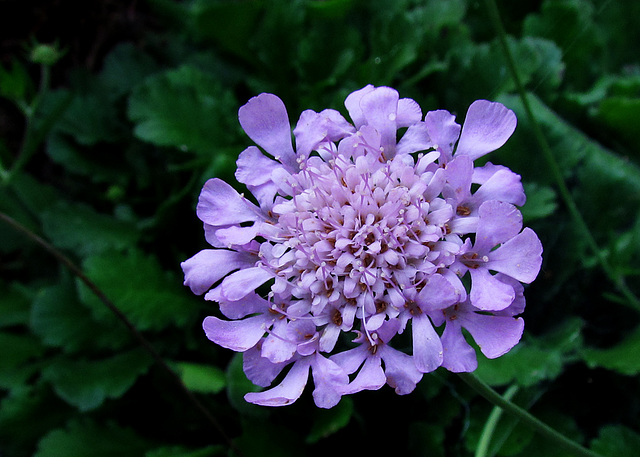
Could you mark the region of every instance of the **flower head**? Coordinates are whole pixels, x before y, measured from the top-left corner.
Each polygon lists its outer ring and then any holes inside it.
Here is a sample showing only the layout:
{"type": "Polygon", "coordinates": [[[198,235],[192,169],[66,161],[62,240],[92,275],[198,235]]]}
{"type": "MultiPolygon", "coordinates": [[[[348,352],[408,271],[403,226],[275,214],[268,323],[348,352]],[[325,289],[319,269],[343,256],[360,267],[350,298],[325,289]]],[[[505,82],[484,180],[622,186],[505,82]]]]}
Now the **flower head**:
{"type": "Polygon", "coordinates": [[[477,366],[475,352],[462,335],[462,328],[467,329],[488,358],[503,355],[519,341],[523,328],[524,301],[521,282],[533,282],[541,266],[542,245],[533,231],[522,227],[522,217],[515,205],[524,205],[525,197],[519,176],[505,167],[489,164],[474,168],[473,160],[501,147],[516,128],[515,114],[502,105],[479,99],[470,106],[462,129],[451,114],[442,110],[423,114],[415,100],[401,99],[395,89],[369,86],[350,94],[345,102],[352,124],[335,110],[304,111],[294,129],[294,150],[286,107],[276,95],[261,94],[239,109],[240,124],[257,146],[250,146],[238,157],[236,177],[255,196],[255,203],[218,178],[207,181],[198,200],[197,215],[204,223],[206,240],[213,246],[182,263],[186,283],[194,292],[219,303],[223,319],[211,316],[203,321],[207,337],[220,345],[244,353],[244,371],[254,383],[267,387],[286,369],[280,384],[263,392],[247,394],[247,401],[272,406],[288,404],[300,397],[311,371],[315,387],[313,397],[318,407],[334,407],[342,395],[389,384],[400,394],[410,393],[424,374],[442,366],[452,371],[472,371],[477,366]],[[412,348],[409,354],[393,348],[393,338],[406,331],[411,332],[412,348]],[[342,334],[353,334],[351,348],[340,352],[339,340],[342,334]]]}

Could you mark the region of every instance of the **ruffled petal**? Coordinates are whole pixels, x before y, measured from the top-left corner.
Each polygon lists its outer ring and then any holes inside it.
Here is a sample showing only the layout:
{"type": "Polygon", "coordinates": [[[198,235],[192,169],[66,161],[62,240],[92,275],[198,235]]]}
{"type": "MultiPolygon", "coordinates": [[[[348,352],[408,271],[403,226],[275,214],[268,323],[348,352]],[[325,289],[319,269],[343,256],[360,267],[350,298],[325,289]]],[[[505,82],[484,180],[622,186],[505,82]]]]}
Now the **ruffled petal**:
{"type": "Polygon", "coordinates": [[[485,268],[469,269],[472,283],[469,297],[472,305],[481,310],[487,310],[496,311],[504,309],[512,303],[515,297],[515,293],[513,287],[499,280],[494,276],[485,268]]]}
{"type": "Polygon", "coordinates": [[[396,123],[399,97],[398,92],[393,89],[386,87],[378,87],[369,93],[363,96],[360,103],[365,117],[367,125],[373,127],[380,135],[380,143],[386,157],[388,159],[392,158],[395,153],[397,124],[396,123]]]}
{"type": "Polygon", "coordinates": [[[292,146],[290,125],[286,108],[281,99],[272,94],[263,93],[252,98],[243,106],[239,110],[238,116],[240,124],[249,137],[277,160],[295,170],[297,166],[295,154],[292,146]]]}
{"type": "Polygon", "coordinates": [[[519,210],[511,204],[494,200],[481,203],[478,213],[480,218],[478,224],[476,238],[474,245],[474,250],[479,254],[486,254],[499,244],[504,243],[516,236],[520,231],[522,227],[522,216],[519,210]]]}
{"type": "Polygon", "coordinates": [[[427,113],[424,121],[427,126],[429,135],[434,145],[434,147],[444,153],[444,157],[440,160],[446,163],[451,160],[455,144],[460,134],[461,126],[455,122],[455,116],[445,110],[436,110],[427,113]]]}
{"type": "Polygon", "coordinates": [[[442,363],[443,357],[443,348],[439,337],[426,314],[421,314],[413,317],[412,322],[413,356],[416,368],[421,372],[426,373],[433,371],[439,367],[442,363]]]}
{"type": "Polygon", "coordinates": [[[341,398],[342,393],[349,382],[348,376],[343,369],[334,362],[316,353],[312,363],[312,373],[315,386],[313,393],[314,402],[318,407],[325,408],[330,408],[338,404],[341,398]]]}
{"type": "Polygon", "coordinates": [[[283,406],[288,405],[294,402],[301,396],[308,379],[310,364],[310,360],[302,360],[295,362],[281,383],[275,387],[262,392],[253,392],[247,393],[244,397],[248,402],[264,406],[283,406]]]}
{"type": "Polygon", "coordinates": [[[525,283],[531,283],[537,276],[541,267],[542,261],[542,244],[534,231],[529,228],[525,228],[522,232],[505,243],[497,249],[488,254],[489,260],[487,264],[488,268],[504,274],[525,283]]]}
{"type": "Polygon", "coordinates": [[[255,385],[263,387],[268,387],[278,375],[286,365],[286,363],[273,363],[266,358],[261,356],[261,350],[258,344],[257,346],[249,349],[243,353],[243,370],[248,379],[255,385]]]}
{"type": "Polygon", "coordinates": [[[418,294],[416,298],[416,302],[420,307],[422,311],[427,312],[443,309],[459,301],[460,296],[452,284],[440,274],[434,274],[429,278],[427,283],[418,294]]]}
{"type": "Polygon", "coordinates": [[[475,350],[467,343],[461,330],[461,326],[457,320],[447,320],[441,339],[443,347],[444,356],[442,366],[452,372],[473,372],[478,366],[475,350]]]}
{"type": "Polygon", "coordinates": [[[422,378],[423,375],[416,367],[412,357],[400,351],[394,349],[389,346],[384,346],[381,350],[381,356],[385,364],[385,374],[387,379],[387,383],[393,388],[398,395],[405,395],[411,393],[415,388],[417,384],[422,378]]]}
{"type": "Polygon", "coordinates": [[[521,318],[516,318],[501,316],[495,316],[472,313],[461,313],[459,316],[460,324],[469,331],[485,356],[491,359],[496,358],[506,353],[520,341],[524,328],[524,320],[521,318]]]}
{"type": "Polygon", "coordinates": [[[426,125],[422,122],[411,124],[400,140],[396,148],[396,154],[409,154],[420,151],[426,151],[432,147],[432,144],[426,125]]]}
{"type": "Polygon", "coordinates": [[[407,98],[398,100],[396,122],[397,128],[408,127],[422,120],[422,111],[419,105],[415,100],[407,98]]]}
{"type": "Polygon", "coordinates": [[[485,201],[492,200],[498,200],[520,206],[524,205],[526,201],[526,196],[521,181],[521,177],[517,174],[505,168],[498,170],[482,184],[473,196],[478,205],[485,201]]]}
{"type": "Polygon", "coordinates": [[[238,301],[250,293],[255,291],[255,289],[273,277],[272,273],[260,267],[251,267],[236,272],[226,277],[221,284],[221,296],[226,299],[232,301],[238,301]]]}
{"type": "Polygon", "coordinates": [[[277,169],[282,169],[282,164],[267,157],[255,146],[251,146],[243,151],[239,156],[235,176],[238,181],[247,185],[247,187],[257,199],[261,207],[268,209],[273,206],[274,197],[277,191],[277,185],[274,183],[271,175],[277,169]]]}
{"type": "Polygon", "coordinates": [[[180,264],[185,275],[184,285],[189,286],[193,293],[198,295],[202,294],[208,290],[218,281],[234,270],[249,267],[253,265],[257,259],[249,254],[221,249],[208,249],[199,252],[194,256],[180,264]]]}
{"type": "Polygon", "coordinates": [[[319,144],[325,140],[335,142],[351,134],[356,133],[354,127],[345,120],[339,112],[335,110],[328,109],[318,113],[312,110],[307,110],[302,113],[296,127],[293,132],[296,139],[296,149],[299,156],[303,155],[307,156],[312,151],[316,149],[319,144]]]}
{"type": "Polygon", "coordinates": [[[243,352],[255,346],[265,333],[266,319],[264,315],[258,315],[241,320],[225,321],[212,316],[206,317],[203,322],[203,328],[208,339],[223,347],[239,352],[243,352]]]}
{"type": "Polygon", "coordinates": [[[235,224],[239,224],[243,222],[263,220],[260,209],[243,197],[230,185],[218,178],[213,178],[206,182],[201,192],[197,206],[197,216],[205,223],[215,227],[235,224]]]}
{"type": "Polygon", "coordinates": [[[347,96],[344,103],[355,126],[358,129],[367,122],[360,103],[363,96],[374,90],[374,86],[369,84],[361,89],[353,92],[347,96]]]}
{"type": "Polygon", "coordinates": [[[353,381],[346,386],[343,390],[343,394],[349,394],[358,392],[364,390],[378,390],[386,383],[387,379],[384,371],[381,365],[381,360],[379,356],[375,355],[366,358],[362,367],[353,381]]]}
{"type": "Polygon", "coordinates": [[[502,146],[514,132],[517,122],[516,115],[502,104],[485,100],[477,100],[471,104],[468,110],[462,130],[456,153],[469,155],[472,159],[476,159],[502,146]]]}

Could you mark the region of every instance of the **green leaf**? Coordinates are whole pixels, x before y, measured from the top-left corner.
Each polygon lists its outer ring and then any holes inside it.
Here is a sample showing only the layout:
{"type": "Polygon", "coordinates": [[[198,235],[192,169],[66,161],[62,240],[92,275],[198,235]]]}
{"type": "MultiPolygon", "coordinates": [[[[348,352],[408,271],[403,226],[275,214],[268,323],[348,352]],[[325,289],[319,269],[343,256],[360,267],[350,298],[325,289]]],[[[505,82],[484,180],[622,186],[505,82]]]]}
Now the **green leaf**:
{"type": "MultiPolygon", "coordinates": [[[[83,264],[86,273],[139,330],[160,330],[172,325],[179,326],[186,325],[195,315],[199,303],[182,286],[182,281],[172,272],[165,272],[154,257],[133,249],[127,253],[110,251],[87,257],[83,264]]],[[[90,307],[95,318],[105,322],[112,322],[116,320],[112,313],[83,283],[79,283],[79,295],[82,301],[90,307]]]]}
{"type": "Polygon", "coordinates": [[[142,84],[135,89],[129,100],[128,116],[136,125],[133,133],[140,139],[159,146],[171,146],[186,152],[190,151],[209,156],[213,154],[222,146],[230,144],[235,138],[234,132],[238,132],[237,115],[237,104],[230,91],[224,89],[214,77],[194,67],[185,65],[177,69],[167,71],[161,74],[150,77],[142,84]]]}
{"type": "Polygon", "coordinates": [[[194,392],[209,394],[207,393],[216,394],[223,390],[226,386],[226,376],[223,370],[215,366],[200,364],[185,362],[178,362],[174,364],[178,374],[187,388],[194,392]]]}
{"type": "Polygon", "coordinates": [[[343,397],[336,407],[329,409],[318,410],[316,415],[310,432],[306,439],[307,444],[313,444],[335,433],[348,425],[353,414],[354,407],[351,399],[347,397],[343,397]]]}
{"type": "Polygon", "coordinates": [[[540,186],[535,183],[524,184],[525,191],[527,198],[526,204],[522,208],[522,214],[524,219],[527,223],[532,220],[544,218],[553,214],[556,210],[558,206],[556,193],[551,187],[545,186],[540,186]]]}
{"type": "Polygon", "coordinates": [[[146,372],[152,361],[151,357],[142,349],[136,349],[99,360],[71,359],[62,356],[52,360],[50,364],[43,371],[43,377],[51,383],[56,393],[67,402],[76,407],[81,411],[87,411],[97,408],[107,399],[119,398],[133,385],[138,377],[146,372]]]}
{"type": "Polygon", "coordinates": [[[602,455],[604,457],[615,457],[636,455],[640,450],[640,435],[636,432],[622,425],[610,425],[602,428],[598,436],[591,443],[591,450],[602,455]]]}
{"type": "Polygon", "coordinates": [[[0,328],[5,327],[9,327],[28,323],[29,319],[29,300],[23,292],[19,291],[17,287],[13,287],[0,281],[0,312],[0,328]]]}
{"type": "Polygon", "coordinates": [[[60,401],[43,382],[36,385],[13,390],[3,397],[0,404],[0,445],[5,456],[13,456],[32,455],[34,446],[43,434],[56,427],[66,418],[68,411],[61,407],[60,401]]]}
{"type": "Polygon", "coordinates": [[[105,57],[102,70],[99,76],[100,81],[109,91],[110,97],[114,98],[122,96],[130,92],[134,87],[140,83],[147,77],[157,71],[157,65],[152,58],[131,43],[122,43],[118,45],[105,57]]]}
{"type": "Polygon", "coordinates": [[[132,431],[113,425],[102,426],[90,421],[77,422],[73,421],[66,428],[53,430],[41,439],[34,457],[110,457],[114,456],[123,457],[138,457],[144,453],[148,446],[146,442],[132,431]]]}
{"type": "Polygon", "coordinates": [[[119,220],[112,216],[98,213],[87,206],[79,204],[70,204],[62,201],[42,214],[43,229],[48,238],[59,248],[68,249],[77,253],[82,256],[97,254],[111,249],[122,250],[135,245],[140,235],[139,230],[131,223],[119,220]]]}
{"type": "Polygon", "coordinates": [[[240,413],[246,417],[251,417],[264,418],[269,415],[269,410],[254,404],[249,403],[244,399],[244,395],[249,392],[255,392],[260,390],[261,388],[255,385],[248,380],[243,370],[243,358],[242,354],[235,354],[226,370],[227,382],[227,393],[230,404],[240,413]]]}
{"type": "Polygon", "coordinates": [[[613,370],[626,375],[637,375],[640,371],[640,357],[637,356],[640,352],[640,327],[638,327],[620,343],[615,346],[606,349],[584,348],[581,352],[582,357],[591,368],[600,367],[610,370],[613,370]]]}
{"type": "Polygon", "coordinates": [[[72,281],[68,280],[52,286],[45,288],[38,292],[33,302],[31,311],[30,326],[34,334],[40,337],[43,344],[54,347],[58,347],[69,353],[85,350],[89,348],[108,349],[112,350],[120,348],[131,341],[131,335],[119,321],[113,327],[97,321],[93,318],[89,309],[78,300],[76,288],[72,281]]]}
{"type": "Polygon", "coordinates": [[[35,360],[42,356],[43,352],[43,348],[38,340],[30,334],[22,335],[4,332],[0,332],[0,347],[4,349],[0,358],[0,389],[5,389],[9,390],[21,387],[38,368],[35,360]]]}
{"type": "Polygon", "coordinates": [[[14,102],[21,103],[28,103],[28,99],[33,91],[33,83],[24,65],[13,58],[10,69],[5,69],[4,66],[0,66],[0,96],[8,99],[14,102]]]}

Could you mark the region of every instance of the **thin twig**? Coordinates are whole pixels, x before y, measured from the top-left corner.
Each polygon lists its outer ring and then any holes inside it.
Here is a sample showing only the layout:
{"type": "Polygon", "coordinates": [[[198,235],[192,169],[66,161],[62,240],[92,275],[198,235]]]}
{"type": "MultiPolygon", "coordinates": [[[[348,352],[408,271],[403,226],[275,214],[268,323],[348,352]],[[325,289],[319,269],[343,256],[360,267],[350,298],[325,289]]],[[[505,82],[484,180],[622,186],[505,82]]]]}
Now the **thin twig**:
{"type": "Polygon", "coordinates": [[[219,422],[185,385],[179,375],[166,363],[162,357],[150,343],[131,322],[126,316],[85,273],[65,255],[41,237],[8,215],[0,211],[0,219],[16,230],[35,242],[65,266],[93,292],[102,302],[127,328],[140,344],[153,358],[160,367],[169,375],[185,394],[194,407],[202,413],[210,424],[214,427],[233,450],[241,457],[242,454],[233,441],[226,433],[219,422]]]}

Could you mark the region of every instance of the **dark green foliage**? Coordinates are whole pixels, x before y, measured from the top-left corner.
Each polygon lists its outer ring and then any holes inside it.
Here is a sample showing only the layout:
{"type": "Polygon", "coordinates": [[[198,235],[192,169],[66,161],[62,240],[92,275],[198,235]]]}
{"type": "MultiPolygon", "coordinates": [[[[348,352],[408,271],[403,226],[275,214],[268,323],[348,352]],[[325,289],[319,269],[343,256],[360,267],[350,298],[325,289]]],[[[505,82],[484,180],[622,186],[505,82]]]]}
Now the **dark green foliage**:
{"type": "MultiPolygon", "coordinates": [[[[68,256],[121,311],[174,371],[175,379],[163,369],[85,283],[35,243],[0,220],[0,453],[1,457],[113,456],[184,457],[251,456],[377,455],[390,442],[398,455],[470,456],[476,451],[492,407],[443,369],[425,377],[413,394],[400,398],[389,388],[353,395],[331,410],[317,410],[308,391],[291,407],[269,409],[244,402],[244,393],[257,390],[242,373],[242,358],[209,342],[200,328],[203,317],[217,312],[215,304],[193,296],[183,284],[180,263],[207,245],[194,208],[203,181],[216,175],[234,184],[235,157],[251,143],[237,124],[237,109],[255,94],[268,90],[285,100],[292,124],[303,109],[333,108],[344,112],[344,96],[366,84],[389,85],[419,102],[424,110],[449,109],[462,124],[468,104],[479,98],[501,101],[517,113],[519,127],[506,145],[487,159],[521,173],[528,198],[522,210],[526,224],[537,231],[545,248],[541,276],[526,290],[525,337],[509,354],[492,361],[480,356],[478,376],[501,391],[516,385],[515,402],[604,457],[640,454],[640,382],[640,314],[599,265],[598,253],[609,263],[609,275],[621,277],[633,293],[640,296],[640,59],[638,55],[640,3],[633,1],[584,0],[498,1],[508,35],[507,40],[535,117],[600,252],[595,254],[568,212],[517,90],[484,3],[468,0],[264,0],[150,0],[146,2],[99,2],[73,38],[56,23],[45,26],[50,9],[63,2],[32,2],[32,16],[19,23],[39,24],[23,32],[8,28],[0,48],[0,209],[68,256]],[[176,378],[210,411],[224,432],[212,426],[184,394],[176,378]],[[54,47],[56,63],[30,54],[39,40],[54,47]]],[[[490,440],[489,455],[558,457],[568,455],[509,416],[502,416],[490,440]]],[[[12,17],[11,2],[0,4],[0,18],[12,17]]]]}

